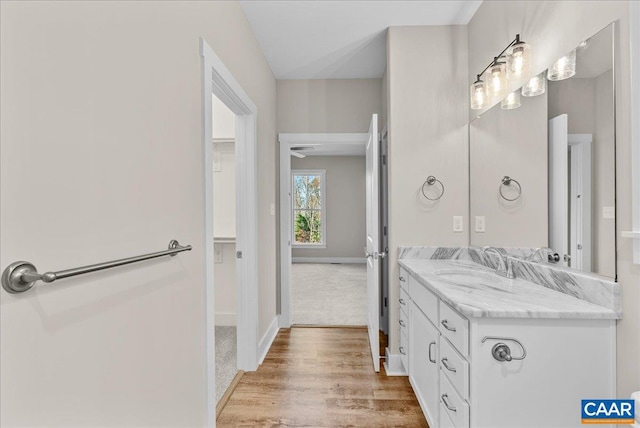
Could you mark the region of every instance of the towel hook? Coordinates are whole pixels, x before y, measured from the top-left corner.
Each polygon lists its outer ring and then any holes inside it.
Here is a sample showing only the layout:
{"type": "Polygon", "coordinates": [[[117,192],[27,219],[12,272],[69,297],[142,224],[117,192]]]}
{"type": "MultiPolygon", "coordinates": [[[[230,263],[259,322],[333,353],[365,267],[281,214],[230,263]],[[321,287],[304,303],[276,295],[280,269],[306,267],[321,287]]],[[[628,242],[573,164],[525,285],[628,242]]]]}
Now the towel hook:
{"type": "Polygon", "coordinates": [[[440,199],[444,195],[445,189],[443,183],[434,176],[430,175],[423,184],[421,189],[423,196],[427,199],[432,201],[436,201],[440,199]],[[435,198],[430,198],[425,192],[425,186],[428,185],[434,185],[436,182],[440,184],[442,190],[439,196],[435,198]]]}
{"type": "Polygon", "coordinates": [[[511,202],[516,200],[521,197],[522,189],[520,183],[516,180],[508,176],[504,176],[501,181],[501,183],[499,187],[499,192],[501,197],[507,201],[511,202]],[[514,197],[516,198],[509,198],[504,195],[503,190],[503,186],[510,186],[512,182],[516,184],[518,189],[517,192],[517,196],[514,197]]]}

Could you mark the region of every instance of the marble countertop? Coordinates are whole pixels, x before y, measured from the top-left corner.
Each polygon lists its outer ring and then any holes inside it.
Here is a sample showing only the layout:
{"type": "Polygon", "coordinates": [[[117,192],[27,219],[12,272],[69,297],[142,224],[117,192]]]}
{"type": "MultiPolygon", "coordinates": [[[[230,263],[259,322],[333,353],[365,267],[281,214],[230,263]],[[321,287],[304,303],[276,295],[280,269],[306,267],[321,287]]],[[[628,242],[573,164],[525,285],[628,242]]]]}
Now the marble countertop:
{"type": "Polygon", "coordinates": [[[410,272],[415,279],[460,313],[469,317],[537,318],[610,319],[621,319],[620,314],[612,310],[542,286],[523,279],[508,279],[495,274],[494,270],[471,261],[461,260],[400,259],[399,264],[410,272]]]}

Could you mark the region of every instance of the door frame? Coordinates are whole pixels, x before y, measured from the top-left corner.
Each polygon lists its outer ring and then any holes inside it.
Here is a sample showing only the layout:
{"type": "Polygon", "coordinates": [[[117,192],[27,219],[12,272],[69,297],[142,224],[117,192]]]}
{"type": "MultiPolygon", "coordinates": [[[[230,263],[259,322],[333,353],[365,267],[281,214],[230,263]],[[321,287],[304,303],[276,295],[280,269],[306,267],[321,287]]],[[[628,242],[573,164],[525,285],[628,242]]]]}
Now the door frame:
{"type": "Polygon", "coordinates": [[[203,164],[204,240],[205,298],[207,390],[207,426],[215,427],[216,412],[215,387],[215,316],[214,293],[214,242],[213,219],[213,166],[212,95],[216,95],[236,116],[236,142],[235,146],[236,160],[236,249],[241,256],[236,259],[237,279],[237,342],[238,370],[255,371],[259,365],[258,346],[258,275],[257,252],[258,242],[257,203],[258,199],[257,184],[257,107],[224,64],[204,39],[200,38],[200,54],[202,58],[202,143],[203,164]]]}
{"type": "Polygon", "coordinates": [[[569,246],[571,257],[570,267],[591,272],[591,245],[592,239],[591,235],[592,221],[591,208],[592,156],[592,134],[568,134],[568,148],[570,152],[571,165],[570,178],[570,189],[569,193],[570,203],[569,229],[570,233],[569,246]],[[576,193],[580,195],[580,201],[575,197],[576,193]],[[579,251],[578,243],[583,247],[579,251]]]}
{"type": "Polygon", "coordinates": [[[292,216],[287,214],[292,211],[291,190],[291,147],[323,145],[355,145],[360,144],[364,146],[368,137],[368,133],[279,133],[278,137],[280,145],[279,154],[280,169],[279,174],[280,216],[280,313],[278,317],[279,328],[289,328],[292,324],[292,293],[291,276],[292,254],[291,240],[292,234],[292,216]]]}

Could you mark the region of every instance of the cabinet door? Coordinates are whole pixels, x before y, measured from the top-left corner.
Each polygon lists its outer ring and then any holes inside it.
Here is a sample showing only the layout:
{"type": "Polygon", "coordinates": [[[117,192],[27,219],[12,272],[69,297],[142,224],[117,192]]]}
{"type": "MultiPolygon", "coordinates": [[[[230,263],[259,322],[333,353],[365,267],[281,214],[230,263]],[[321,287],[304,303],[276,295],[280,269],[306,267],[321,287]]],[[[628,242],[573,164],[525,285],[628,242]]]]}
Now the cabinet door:
{"type": "Polygon", "coordinates": [[[411,322],[409,331],[410,335],[409,341],[410,367],[409,375],[417,397],[426,416],[430,426],[439,426],[438,416],[439,412],[439,388],[438,349],[439,331],[412,301],[410,313],[411,322]]]}

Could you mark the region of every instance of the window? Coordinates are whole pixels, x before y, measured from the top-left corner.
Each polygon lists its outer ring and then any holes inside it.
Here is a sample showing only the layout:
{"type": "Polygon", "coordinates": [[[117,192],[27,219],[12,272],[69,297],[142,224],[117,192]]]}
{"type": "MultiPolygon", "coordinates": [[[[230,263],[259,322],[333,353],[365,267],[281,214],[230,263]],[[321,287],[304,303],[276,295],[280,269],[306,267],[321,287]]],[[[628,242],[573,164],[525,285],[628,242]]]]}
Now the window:
{"type": "Polygon", "coordinates": [[[319,170],[312,171],[308,170],[294,170],[292,173],[292,179],[293,235],[292,240],[293,246],[300,247],[326,247],[326,227],[325,202],[326,198],[325,183],[325,170],[319,170]]]}

